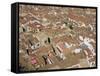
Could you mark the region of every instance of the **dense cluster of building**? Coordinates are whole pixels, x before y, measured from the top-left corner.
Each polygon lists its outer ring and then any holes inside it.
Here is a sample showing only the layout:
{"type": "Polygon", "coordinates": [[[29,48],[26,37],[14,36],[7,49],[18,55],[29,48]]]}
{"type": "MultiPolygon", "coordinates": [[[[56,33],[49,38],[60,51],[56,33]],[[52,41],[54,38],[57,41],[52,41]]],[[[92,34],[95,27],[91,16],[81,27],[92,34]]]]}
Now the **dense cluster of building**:
{"type": "Polygon", "coordinates": [[[72,8],[58,7],[42,6],[32,5],[34,6],[28,5],[20,5],[19,18],[19,62],[20,70],[23,71],[43,70],[60,69],[78,68],[95,67],[96,65],[96,24],[95,20],[96,14],[96,10],[91,8],[72,8]]]}

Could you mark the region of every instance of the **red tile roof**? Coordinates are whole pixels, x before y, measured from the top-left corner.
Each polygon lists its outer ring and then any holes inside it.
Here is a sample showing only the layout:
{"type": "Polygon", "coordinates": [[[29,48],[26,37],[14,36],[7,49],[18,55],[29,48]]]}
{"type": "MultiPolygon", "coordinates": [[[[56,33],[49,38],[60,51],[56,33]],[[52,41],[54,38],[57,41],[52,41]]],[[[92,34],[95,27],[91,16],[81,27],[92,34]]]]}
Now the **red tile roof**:
{"type": "Polygon", "coordinates": [[[78,22],[80,21],[83,22],[87,23],[87,21],[86,17],[76,15],[76,14],[73,13],[75,12],[70,11],[68,15],[68,17],[78,22]]]}
{"type": "Polygon", "coordinates": [[[32,23],[33,24],[30,23],[29,25],[30,27],[35,28],[43,29],[45,27],[41,24],[36,22],[32,23]]]}
{"type": "Polygon", "coordinates": [[[87,53],[88,58],[89,57],[93,56],[93,55],[92,51],[87,48],[86,50],[85,48],[85,53],[86,51],[85,55],[87,53]]]}
{"type": "Polygon", "coordinates": [[[64,42],[59,42],[58,44],[57,42],[57,47],[61,52],[65,53],[69,53],[71,51],[66,47],[64,42]]]}

